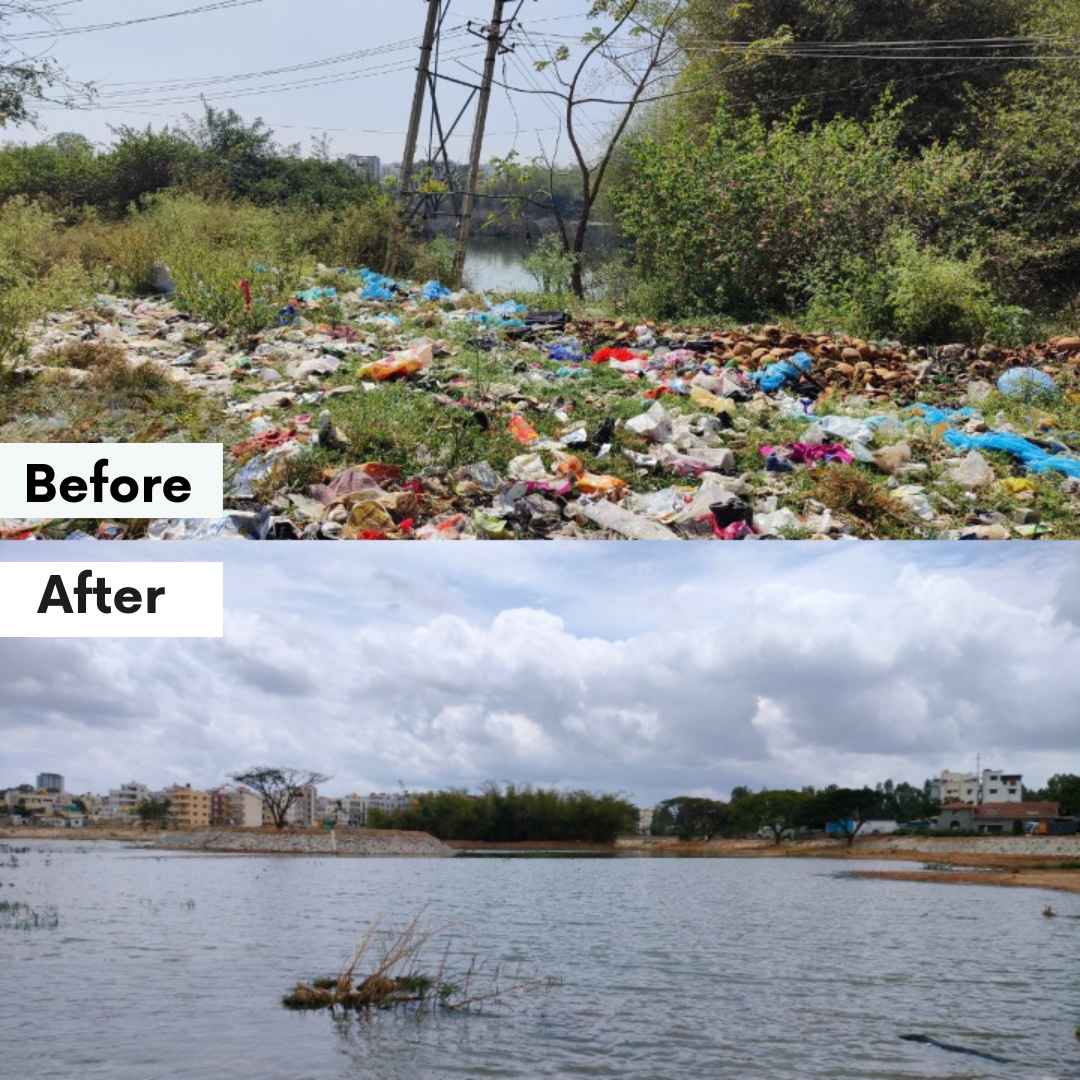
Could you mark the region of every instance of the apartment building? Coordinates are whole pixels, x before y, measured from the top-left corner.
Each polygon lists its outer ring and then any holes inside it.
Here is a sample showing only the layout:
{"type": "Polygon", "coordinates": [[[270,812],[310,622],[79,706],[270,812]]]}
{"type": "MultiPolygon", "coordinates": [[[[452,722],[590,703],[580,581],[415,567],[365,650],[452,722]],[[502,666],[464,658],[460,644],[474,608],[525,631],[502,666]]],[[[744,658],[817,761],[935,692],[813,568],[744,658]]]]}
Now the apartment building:
{"type": "Polygon", "coordinates": [[[111,789],[103,801],[103,813],[107,816],[113,817],[129,815],[133,815],[138,804],[152,797],[152,793],[147,785],[133,781],[121,785],[115,789],[111,789]]]}
{"type": "Polygon", "coordinates": [[[230,796],[231,824],[244,828],[257,828],[261,826],[262,820],[263,805],[261,796],[246,788],[238,787],[232,791],[230,796]]]}
{"type": "Polygon", "coordinates": [[[931,779],[931,797],[943,804],[962,803],[975,806],[987,803],[1019,803],[1023,801],[1022,774],[1007,773],[997,769],[985,769],[980,773],[962,773],[945,770],[937,777],[931,779]]]}
{"type": "Polygon", "coordinates": [[[64,792],[64,775],[46,772],[42,772],[37,775],[36,785],[38,789],[53,794],[58,794],[64,792]]]}
{"type": "Polygon", "coordinates": [[[206,791],[194,789],[189,785],[172,787],[166,790],[164,795],[169,801],[169,819],[172,824],[184,828],[209,827],[211,820],[211,794],[206,791]]]}

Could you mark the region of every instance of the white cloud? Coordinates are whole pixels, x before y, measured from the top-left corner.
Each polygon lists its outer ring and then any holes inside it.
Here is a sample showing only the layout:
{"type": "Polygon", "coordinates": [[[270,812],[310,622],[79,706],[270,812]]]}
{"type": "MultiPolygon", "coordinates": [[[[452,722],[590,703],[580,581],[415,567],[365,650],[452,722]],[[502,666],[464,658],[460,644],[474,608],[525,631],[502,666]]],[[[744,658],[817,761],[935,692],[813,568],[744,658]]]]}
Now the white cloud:
{"type": "MultiPolygon", "coordinates": [[[[572,545],[486,545],[477,559],[477,545],[270,545],[95,547],[95,558],[224,558],[229,603],[225,641],[0,641],[0,664],[10,677],[0,698],[0,734],[5,744],[3,785],[24,781],[40,770],[63,771],[77,788],[103,789],[124,779],[211,784],[244,765],[267,761],[317,768],[333,775],[332,790],[479,784],[491,779],[625,791],[644,802],[691,791],[727,792],[735,784],[788,786],[922,779],[939,768],[972,766],[976,753],[1039,784],[1055,771],[1079,771],[1080,630],[1060,586],[1077,580],[1080,551],[1062,544],[1030,558],[1005,557],[986,546],[904,545],[820,548],[797,545],[572,545]]],[[[2,557],[46,558],[42,545],[8,546],[2,557]]]]}

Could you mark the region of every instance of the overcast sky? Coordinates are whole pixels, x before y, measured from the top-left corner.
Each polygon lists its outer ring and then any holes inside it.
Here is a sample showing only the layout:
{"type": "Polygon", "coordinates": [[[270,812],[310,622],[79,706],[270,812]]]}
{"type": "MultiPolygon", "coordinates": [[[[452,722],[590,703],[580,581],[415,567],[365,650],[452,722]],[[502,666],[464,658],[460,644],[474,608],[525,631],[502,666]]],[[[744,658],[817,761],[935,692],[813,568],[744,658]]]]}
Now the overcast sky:
{"type": "Polygon", "coordinates": [[[726,796],[733,785],[863,784],[890,777],[919,783],[936,770],[974,768],[977,752],[985,765],[1022,771],[1030,787],[1056,772],[1080,770],[1080,545],[509,544],[141,544],[64,546],[8,543],[2,559],[224,559],[227,609],[225,641],[0,641],[0,787],[31,781],[39,770],[62,772],[71,791],[104,790],[121,782],[217,784],[234,770],[255,763],[290,764],[333,774],[328,793],[480,784],[491,778],[624,792],[645,805],[682,792],[726,796]]]}
{"type": "MultiPolygon", "coordinates": [[[[101,143],[110,141],[109,125],[160,126],[201,110],[196,90],[162,84],[169,81],[270,71],[390,44],[399,48],[381,55],[351,59],[318,68],[219,85],[207,91],[212,105],[234,107],[248,120],[260,115],[278,132],[279,142],[309,144],[311,137],[328,131],[334,153],[376,154],[386,162],[400,161],[413,88],[418,45],[428,6],[420,0],[321,0],[315,4],[284,0],[252,0],[248,5],[139,25],[54,38],[19,40],[18,45],[31,54],[45,50],[75,79],[97,83],[101,95],[95,109],[84,112],[42,110],[40,131],[22,127],[0,133],[4,141],[32,141],[64,131],[77,131],[101,143]],[[299,89],[264,89],[307,79],[339,80],[299,89]],[[139,105],[120,104],[112,94],[138,92],[139,105]]],[[[550,146],[554,135],[553,98],[516,95],[512,104],[504,90],[492,97],[484,159],[516,147],[526,158],[537,154],[539,130],[550,146]]],[[[210,0],[37,0],[61,26],[71,28],[156,15],[202,6],[210,0]]],[[[540,52],[574,39],[587,27],[588,0],[525,0],[520,20],[540,52]]],[[[485,43],[464,33],[465,23],[489,20],[491,0],[452,0],[445,24],[442,71],[457,78],[474,79],[464,65],[480,70],[485,43]]],[[[543,80],[532,67],[528,44],[521,42],[515,55],[505,58],[506,82],[520,86],[529,78],[543,80]]],[[[456,114],[466,92],[447,84],[440,93],[440,110],[450,117],[456,114]]],[[[471,118],[461,128],[451,151],[460,161],[467,155],[471,118]]],[[[4,27],[11,34],[41,31],[45,23],[27,18],[4,27]]],[[[609,110],[595,105],[588,119],[601,124],[609,110]]]]}

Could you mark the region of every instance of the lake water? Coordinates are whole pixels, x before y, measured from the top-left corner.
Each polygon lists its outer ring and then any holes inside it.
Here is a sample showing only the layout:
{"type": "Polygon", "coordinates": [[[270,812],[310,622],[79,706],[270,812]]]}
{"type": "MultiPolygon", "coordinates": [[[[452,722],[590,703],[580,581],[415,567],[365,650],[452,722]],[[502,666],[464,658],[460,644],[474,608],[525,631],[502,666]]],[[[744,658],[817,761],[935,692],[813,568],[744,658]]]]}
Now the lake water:
{"type": "Polygon", "coordinates": [[[496,290],[505,291],[533,291],[538,287],[536,280],[525,267],[524,260],[529,250],[524,240],[509,238],[496,238],[474,237],[470,242],[467,252],[465,268],[466,280],[470,287],[478,291],[496,290]]]}
{"type": "Polygon", "coordinates": [[[224,1077],[287,1080],[586,1077],[674,1080],[713,1079],[1079,1077],[1080,921],[1040,916],[1048,899],[1064,914],[1080,911],[1080,897],[1029,890],[853,880],[823,861],[612,858],[355,859],[275,858],[167,854],[104,843],[37,843],[28,854],[0,853],[0,897],[58,911],[56,929],[0,929],[0,1076],[41,1080],[210,1080],[224,1077]],[[561,978],[562,986],[538,996],[524,995],[504,1012],[421,1018],[395,1011],[338,1023],[329,1014],[286,1012],[278,1000],[298,979],[337,971],[375,917],[398,927],[423,908],[428,925],[442,927],[451,967],[471,956],[561,978]],[[914,1032],[1013,1059],[1007,1066],[898,1039],[914,1032]]]}

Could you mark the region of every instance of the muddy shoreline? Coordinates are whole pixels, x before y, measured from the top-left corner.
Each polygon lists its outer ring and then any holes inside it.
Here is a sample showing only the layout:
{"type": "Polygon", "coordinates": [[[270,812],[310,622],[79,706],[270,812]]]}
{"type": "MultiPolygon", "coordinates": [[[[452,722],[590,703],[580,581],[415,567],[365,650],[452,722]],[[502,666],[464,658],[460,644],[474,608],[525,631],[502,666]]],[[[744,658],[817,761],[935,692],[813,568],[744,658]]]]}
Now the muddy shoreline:
{"type": "Polygon", "coordinates": [[[722,840],[695,843],[652,837],[622,837],[612,844],[565,841],[486,842],[478,841],[439,841],[427,834],[365,829],[339,830],[334,834],[313,830],[289,830],[281,832],[217,829],[183,832],[106,828],[71,830],[0,827],[0,842],[60,840],[80,842],[123,841],[154,849],[237,855],[284,855],[453,857],[460,854],[551,853],[656,858],[790,858],[831,860],[838,863],[889,862],[922,864],[922,869],[872,870],[853,868],[848,873],[858,878],[942,884],[1040,888],[1080,894],[1080,837],[1051,846],[1026,838],[967,838],[929,842],[924,839],[867,837],[850,847],[819,840],[777,846],[754,839],[722,840]]]}

